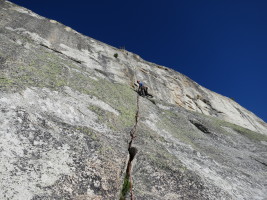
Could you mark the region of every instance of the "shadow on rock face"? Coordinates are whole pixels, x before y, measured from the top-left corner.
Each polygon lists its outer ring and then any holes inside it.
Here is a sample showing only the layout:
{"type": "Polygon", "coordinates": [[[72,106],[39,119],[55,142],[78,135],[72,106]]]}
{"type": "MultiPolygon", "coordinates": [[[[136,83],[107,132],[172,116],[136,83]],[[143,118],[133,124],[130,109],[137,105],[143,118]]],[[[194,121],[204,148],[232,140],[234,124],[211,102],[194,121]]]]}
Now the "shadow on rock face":
{"type": "Polygon", "coordinates": [[[212,134],[211,133],[208,129],[209,128],[207,128],[203,125],[196,121],[190,120],[189,120],[192,124],[196,126],[198,129],[204,133],[208,134],[212,134]]]}
{"type": "Polygon", "coordinates": [[[137,153],[138,149],[137,151],[137,148],[134,147],[130,147],[129,149],[130,159],[130,163],[132,161],[137,153]]]}

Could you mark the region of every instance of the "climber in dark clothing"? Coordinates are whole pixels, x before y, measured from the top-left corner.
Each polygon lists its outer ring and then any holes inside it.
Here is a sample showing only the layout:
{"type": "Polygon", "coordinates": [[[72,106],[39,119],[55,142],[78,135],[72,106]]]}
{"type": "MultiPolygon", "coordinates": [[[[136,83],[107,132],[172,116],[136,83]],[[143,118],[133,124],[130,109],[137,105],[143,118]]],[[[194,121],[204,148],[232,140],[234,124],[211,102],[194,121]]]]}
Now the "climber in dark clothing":
{"type": "Polygon", "coordinates": [[[138,95],[145,96],[149,96],[154,97],[148,93],[148,87],[143,84],[143,83],[138,80],[137,82],[138,86],[138,90],[136,91],[140,94],[138,95]]]}
{"type": "Polygon", "coordinates": [[[139,95],[144,96],[145,96],[145,87],[143,83],[138,80],[137,83],[138,88],[137,91],[139,95]]]}

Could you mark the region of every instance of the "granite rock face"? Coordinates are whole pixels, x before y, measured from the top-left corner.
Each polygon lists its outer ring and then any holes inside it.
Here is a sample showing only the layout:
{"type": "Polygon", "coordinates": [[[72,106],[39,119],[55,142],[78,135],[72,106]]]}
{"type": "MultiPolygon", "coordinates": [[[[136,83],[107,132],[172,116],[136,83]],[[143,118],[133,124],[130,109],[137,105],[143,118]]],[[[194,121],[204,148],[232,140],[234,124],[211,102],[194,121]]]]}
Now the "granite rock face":
{"type": "Polygon", "coordinates": [[[144,199],[166,200],[187,199],[267,199],[267,124],[249,111],[230,99],[208,90],[183,75],[168,68],[145,61],[137,55],[125,50],[115,48],[83,35],[60,23],[40,16],[31,11],[4,0],[0,0],[0,167],[0,199],[144,199]],[[146,83],[154,98],[139,97],[135,91],[133,83],[139,79],[146,83]]]}

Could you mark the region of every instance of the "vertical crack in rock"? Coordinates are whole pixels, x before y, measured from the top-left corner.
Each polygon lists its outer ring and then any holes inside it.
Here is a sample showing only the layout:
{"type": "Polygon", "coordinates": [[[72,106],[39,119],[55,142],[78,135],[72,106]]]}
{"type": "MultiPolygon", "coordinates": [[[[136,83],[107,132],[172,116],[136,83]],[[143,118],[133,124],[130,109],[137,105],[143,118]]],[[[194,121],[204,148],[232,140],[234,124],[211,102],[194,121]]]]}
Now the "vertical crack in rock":
{"type": "Polygon", "coordinates": [[[130,132],[130,141],[128,146],[129,158],[126,170],[125,176],[121,193],[120,198],[120,200],[125,200],[128,193],[130,191],[131,200],[134,200],[133,189],[132,177],[131,176],[132,162],[134,158],[137,153],[137,149],[136,147],[132,147],[132,143],[134,139],[136,136],[136,131],[139,119],[139,96],[137,93],[137,109],[135,117],[135,123],[133,127],[130,132]]]}

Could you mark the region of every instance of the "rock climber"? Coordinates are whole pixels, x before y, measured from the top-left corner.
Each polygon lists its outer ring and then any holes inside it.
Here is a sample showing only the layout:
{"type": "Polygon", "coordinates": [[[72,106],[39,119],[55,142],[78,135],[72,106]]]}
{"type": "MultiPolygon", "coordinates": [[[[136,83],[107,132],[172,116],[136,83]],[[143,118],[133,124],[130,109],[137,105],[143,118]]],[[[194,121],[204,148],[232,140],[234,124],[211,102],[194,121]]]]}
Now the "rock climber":
{"type": "Polygon", "coordinates": [[[139,95],[144,96],[149,96],[154,97],[152,95],[148,93],[148,87],[143,84],[143,83],[138,80],[137,79],[137,84],[138,88],[137,93],[138,91],[139,95]]]}
{"type": "Polygon", "coordinates": [[[137,91],[139,95],[144,96],[145,96],[145,87],[143,83],[138,80],[137,79],[137,84],[138,88],[137,91]]]}

